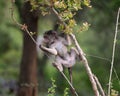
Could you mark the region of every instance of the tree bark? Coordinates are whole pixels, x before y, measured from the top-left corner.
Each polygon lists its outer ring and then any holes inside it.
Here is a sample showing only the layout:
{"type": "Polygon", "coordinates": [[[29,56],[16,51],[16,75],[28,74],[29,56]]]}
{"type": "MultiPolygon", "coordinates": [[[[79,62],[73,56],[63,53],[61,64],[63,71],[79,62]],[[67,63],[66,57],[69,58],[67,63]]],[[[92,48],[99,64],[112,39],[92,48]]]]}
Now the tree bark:
{"type": "MultiPolygon", "coordinates": [[[[21,61],[20,70],[19,81],[19,85],[18,89],[17,96],[36,96],[37,94],[37,56],[36,45],[32,40],[29,35],[25,32],[23,32],[23,52],[21,61]]],[[[31,32],[35,32],[37,33],[33,36],[36,41],[37,34],[38,18],[38,16],[37,11],[30,12],[31,8],[30,3],[28,2],[26,2],[22,8],[21,13],[22,18],[22,22],[26,24],[28,26],[28,30],[33,31],[31,32]]]]}

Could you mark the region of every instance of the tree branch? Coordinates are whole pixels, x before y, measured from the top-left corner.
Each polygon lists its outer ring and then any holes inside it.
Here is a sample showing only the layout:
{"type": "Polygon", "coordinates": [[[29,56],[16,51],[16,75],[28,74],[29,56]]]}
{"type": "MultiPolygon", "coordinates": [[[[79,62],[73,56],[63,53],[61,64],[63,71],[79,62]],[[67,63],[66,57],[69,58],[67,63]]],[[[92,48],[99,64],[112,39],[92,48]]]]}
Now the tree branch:
{"type": "Polygon", "coordinates": [[[115,55],[114,57],[115,53],[115,51],[117,38],[118,28],[119,16],[120,12],[120,8],[119,7],[117,15],[116,26],[114,38],[113,49],[112,54],[112,58],[110,72],[109,81],[108,92],[108,96],[110,96],[110,94],[111,92],[110,93],[111,87],[111,82],[113,70],[114,60],[115,55]]]}
{"type": "Polygon", "coordinates": [[[71,33],[70,35],[72,38],[79,53],[80,57],[80,58],[83,62],[88,75],[91,83],[92,85],[92,87],[94,91],[95,96],[99,96],[99,91],[98,91],[96,83],[94,78],[93,77],[93,76],[92,72],[90,68],[87,60],[84,53],[80,47],[76,39],[74,34],[71,33]]]}

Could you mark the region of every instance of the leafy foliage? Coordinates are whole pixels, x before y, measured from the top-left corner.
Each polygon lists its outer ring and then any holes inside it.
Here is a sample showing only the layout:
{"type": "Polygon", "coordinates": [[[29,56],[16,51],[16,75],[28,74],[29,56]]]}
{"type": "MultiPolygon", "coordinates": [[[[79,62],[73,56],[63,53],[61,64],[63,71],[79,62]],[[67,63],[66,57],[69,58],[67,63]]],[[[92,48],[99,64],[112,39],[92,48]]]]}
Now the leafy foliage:
{"type": "Polygon", "coordinates": [[[62,96],[69,96],[69,92],[68,94],[69,89],[67,87],[64,91],[64,95],[62,96]]]}
{"type": "MultiPolygon", "coordinates": [[[[59,17],[60,21],[60,22],[57,23],[61,26],[59,26],[59,30],[61,30],[65,32],[66,33],[70,33],[74,31],[73,28],[77,25],[75,19],[73,18],[76,13],[76,11],[80,10],[82,9],[82,5],[84,5],[88,7],[91,7],[90,2],[90,0],[80,0],[82,1],[78,0],[39,0],[38,2],[35,0],[30,0],[32,6],[32,10],[38,9],[38,7],[41,11],[43,15],[51,14],[49,13],[52,11],[50,11],[53,7],[55,12],[56,11],[58,14],[60,18],[59,17]]],[[[86,27],[85,30],[88,29],[89,25],[87,24],[84,26],[86,27]]],[[[81,30],[77,30],[81,32],[82,31],[83,31],[84,28],[81,29],[81,30]]]]}
{"type": "MultiPolygon", "coordinates": [[[[55,90],[57,87],[55,83],[55,80],[52,78],[51,77],[52,85],[48,90],[48,95],[46,96],[55,96],[56,90],[55,90]]],[[[69,89],[70,88],[65,88],[63,96],[69,96],[69,91],[68,93],[69,89]]]]}
{"type": "Polygon", "coordinates": [[[53,79],[51,79],[52,83],[52,85],[48,90],[48,96],[55,96],[55,89],[57,86],[56,87],[55,80],[53,79]]]}
{"type": "Polygon", "coordinates": [[[118,91],[114,90],[115,89],[111,89],[111,96],[118,96],[118,91]]]}

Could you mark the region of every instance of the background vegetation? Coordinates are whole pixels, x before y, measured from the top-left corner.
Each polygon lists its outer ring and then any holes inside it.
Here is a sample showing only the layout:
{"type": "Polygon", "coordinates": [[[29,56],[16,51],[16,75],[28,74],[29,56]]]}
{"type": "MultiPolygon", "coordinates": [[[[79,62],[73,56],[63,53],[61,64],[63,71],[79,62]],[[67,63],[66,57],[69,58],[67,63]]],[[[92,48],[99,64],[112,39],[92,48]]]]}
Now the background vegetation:
{"type": "MultiPolygon", "coordinates": [[[[99,0],[94,0],[91,2],[92,8],[83,8],[85,9],[79,11],[75,16],[75,18],[79,26],[75,28],[78,29],[81,24],[86,21],[90,23],[91,25],[88,31],[79,33],[76,33],[77,38],[79,42],[79,43],[86,54],[89,62],[90,66],[95,74],[96,74],[102,85],[105,91],[107,92],[110,67],[110,62],[112,53],[112,49],[114,33],[115,28],[116,16],[118,8],[120,5],[120,1],[118,0],[106,0],[108,1],[103,0],[97,1],[99,0]],[[96,58],[97,56],[101,58],[96,58]]],[[[11,83],[11,81],[17,81],[18,79],[19,71],[19,67],[21,59],[22,49],[23,44],[22,42],[23,38],[22,36],[22,32],[16,27],[11,19],[10,12],[9,7],[10,9],[10,1],[6,2],[5,0],[0,0],[0,53],[0,95],[3,96],[7,96],[11,95],[9,91],[9,87],[11,83]]],[[[40,94],[47,94],[47,90],[51,85],[51,78],[54,78],[56,82],[57,87],[56,89],[57,94],[61,94],[59,96],[64,93],[64,88],[69,87],[66,82],[58,72],[54,69],[50,63],[51,63],[51,61],[46,59],[46,58],[39,50],[38,52],[38,74],[39,90],[40,96],[42,95],[40,94]],[[40,65],[43,64],[45,65],[40,65]]],[[[93,94],[90,82],[88,77],[83,66],[83,64],[78,62],[73,68],[73,77],[74,85],[78,93],[82,96],[93,96],[93,94]]],[[[120,47],[120,34],[118,33],[117,41],[117,45],[115,55],[115,62],[114,66],[115,72],[114,70],[112,81],[112,85],[113,89],[118,91],[119,93],[120,91],[120,69],[119,71],[120,65],[120,51],[119,53],[120,47]]],[[[39,35],[41,35],[46,31],[53,28],[56,21],[56,18],[52,15],[44,16],[40,15],[39,20],[39,35]]],[[[18,21],[20,21],[21,17],[20,18],[18,10],[16,7],[15,11],[15,15],[18,21]]]]}

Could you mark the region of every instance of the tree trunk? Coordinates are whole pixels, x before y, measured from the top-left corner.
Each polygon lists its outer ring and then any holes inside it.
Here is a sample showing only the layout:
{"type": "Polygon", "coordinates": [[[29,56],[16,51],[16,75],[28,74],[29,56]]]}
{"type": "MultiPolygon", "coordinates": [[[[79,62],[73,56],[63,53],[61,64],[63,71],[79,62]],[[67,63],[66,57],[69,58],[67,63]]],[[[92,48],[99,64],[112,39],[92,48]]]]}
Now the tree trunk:
{"type": "MultiPolygon", "coordinates": [[[[23,52],[20,68],[19,84],[17,95],[18,96],[36,96],[37,94],[37,55],[36,46],[35,44],[30,37],[26,32],[23,32],[23,52]]],[[[30,12],[31,8],[30,3],[28,2],[26,2],[23,7],[21,11],[21,14],[23,23],[24,23],[28,26],[28,30],[32,31],[33,32],[37,32],[38,18],[38,16],[37,11],[30,12]]],[[[34,38],[36,41],[37,33],[33,36],[34,38]]]]}

